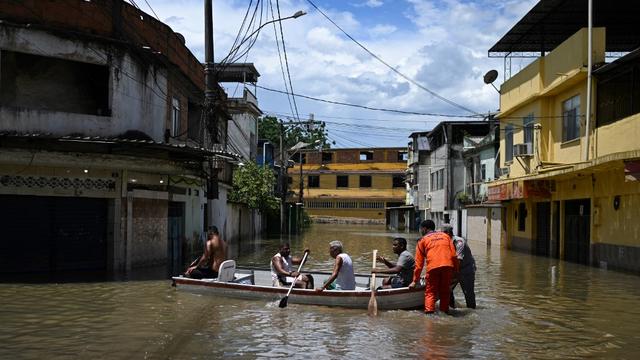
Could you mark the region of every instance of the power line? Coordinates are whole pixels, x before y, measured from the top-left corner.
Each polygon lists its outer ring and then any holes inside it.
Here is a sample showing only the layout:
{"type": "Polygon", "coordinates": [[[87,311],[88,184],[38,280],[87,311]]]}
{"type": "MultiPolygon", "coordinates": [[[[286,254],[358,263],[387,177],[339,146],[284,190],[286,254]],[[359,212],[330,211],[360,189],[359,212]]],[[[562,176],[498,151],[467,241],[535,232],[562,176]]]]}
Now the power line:
{"type": "MultiPolygon", "coordinates": [[[[285,75],[283,62],[278,39],[278,35],[276,26],[274,21],[273,25],[274,33],[277,50],[279,58],[279,62],[282,76],[286,91],[289,92],[289,90],[285,75]]],[[[287,98],[291,112],[295,117],[295,112],[293,106],[290,95],[287,94],[287,98]]],[[[271,8],[272,20],[275,20],[275,15],[273,7],[273,4],[271,0],[269,0],[270,6],[271,8]]]]}
{"type": "Polygon", "coordinates": [[[154,15],[155,15],[156,19],[160,21],[160,20],[158,16],[147,0],[144,0],[147,5],[154,15]]]}
{"type": "MultiPolygon", "coordinates": [[[[279,27],[281,36],[282,46],[283,51],[285,60],[286,70],[289,83],[289,88],[291,92],[292,101],[294,106],[296,116],[299,122],[300,118],[295,97],[295,95],[291,79],[290,68],[289,70],[288,58],[284,38],[282,23],[283,22],[279,21],[279,27]]],[[[276,0],[276,6],[279,20],[281,16],[279,4],[279,0],[276,0]]]]}
{"type": "Polygon", "coordinates": [[[448,104],[458,108],[475,115],[480,115],[479,113],[468,108],[444,97],[429,89],[407,76],[402,73],[369,50],[363,45],[350,35],[316,6],[311,0],[307,0],[311,5],[346,36],[360,47],[366,52],[388,68],[392,71],[413,84],[437,98],[447,103],[448,104]]]}
{"type": "MultiPolygon", "coordinates": [[[[353,107],[358,108],[375,111],[379,111],[395,113],[409,115],[432,116],[437,117],[460,118],[480,118],[485,116],[480,114],[474,115],[453,115],[445,114],[429,113],[413,111],[408,111],[392,109],[380,108],[373,107],[342,102],[323,99],[300,94],[295,94],[291,93],[291,94],[301,98],[309,99],[310,100],[338,105],[353,107]]],[[[259,85],[254,85],[257,87],[267,91],[284,94],[289,94],[288,92],[280,90],[273,89],[259,85]]]]}

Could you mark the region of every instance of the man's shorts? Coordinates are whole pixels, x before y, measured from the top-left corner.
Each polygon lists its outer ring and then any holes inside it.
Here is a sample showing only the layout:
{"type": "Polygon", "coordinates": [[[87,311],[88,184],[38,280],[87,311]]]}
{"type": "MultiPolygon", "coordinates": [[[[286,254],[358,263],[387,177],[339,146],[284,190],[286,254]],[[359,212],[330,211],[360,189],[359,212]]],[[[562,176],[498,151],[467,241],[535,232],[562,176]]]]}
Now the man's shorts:
{"type": "Polygon", "coordinates": [[[404,284],[403,279],[399,276],[394,276],[390,278],[390,284],[392,288],[399,288],[409,286],[404,284]]]}

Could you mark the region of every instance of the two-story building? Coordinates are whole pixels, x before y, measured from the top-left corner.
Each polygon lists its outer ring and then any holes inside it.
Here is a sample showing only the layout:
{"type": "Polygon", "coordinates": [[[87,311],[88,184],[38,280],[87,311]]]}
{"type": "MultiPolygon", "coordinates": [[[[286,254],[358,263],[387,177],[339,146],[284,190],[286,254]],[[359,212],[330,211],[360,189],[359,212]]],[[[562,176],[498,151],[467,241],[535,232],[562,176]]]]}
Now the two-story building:
{"type": "Polygon", "coordinates": [[[507,56],[538,55],[531,63],[505,81],[500,88],[500,111],[498,115],[502,137],[500,141],[500,179],[490,185],[489,198],[501,201],[505,207],[502,224],[506,243],[513,249],[590,265],[640,271],[640,224],[636,220],[640,206],[640,184],[637,179],[640,162],[640,89],[640,31],[636,21],[639,8],[635,2],[594,2],[594,26],[588,27],[587,2],[542,0],[489,50],[490,55],[507,56]]]}
{"type": "Polygon", "coordinates": [[[485,121],[448,121],[440,123],[429,132],[418,132],[410,135],[411,141],[410,146],[412,150],[411,162],[408,166],[410,200],[421,220],[432,219],[438,227],[445,223],[453,224],[456,234],[463,234],[463,223],[462,210],[466,200],[466,169],[463,158],[464,136],[483,137],[489,133],[489,123],[485,121]]]}
{"type": "Polygon", "coordinates": [[[226,150],[226,126],[229,115],[224,109],[225,93],[218,87],[216,93],[220,103],[210,123],[203,121],[204,68],[185,45],[183,37],[149,15],[122,1],[78,1],[74,0],[44,1],[27,0],[16,2],[1,2],[0,9],[0,225],[4,234],[0,239],[0,273],[31,272],[56,273],[69,270],[93,271],[107,275],[125,273],[136,267],[168,265],[173,274],[181,271],[184,258],[202,243],[203,230],[212,223],[206,213],[207,195],[214,197],[218,184],[212,171],[216,171],[220,181],[230,181],[231,165],[227,160],[238,156],[226,150]]]}
{"type": "Polygon", "coordinates": [[[385,224],[385,208],[404,205],[405,195],[405,173],[407,157],[406,148],[350,148],[348,149],[325,149],[321,151],[304,151],[295,165],[289,169],[289,177],[292,181],[290,188],[295,191],[290,201],[294,203],[302,199],[307,213],[313,218],[323,218],[359,221],[385,224]],[[302,175],[302,196],[300,196],[300,179],[302,175]]]}

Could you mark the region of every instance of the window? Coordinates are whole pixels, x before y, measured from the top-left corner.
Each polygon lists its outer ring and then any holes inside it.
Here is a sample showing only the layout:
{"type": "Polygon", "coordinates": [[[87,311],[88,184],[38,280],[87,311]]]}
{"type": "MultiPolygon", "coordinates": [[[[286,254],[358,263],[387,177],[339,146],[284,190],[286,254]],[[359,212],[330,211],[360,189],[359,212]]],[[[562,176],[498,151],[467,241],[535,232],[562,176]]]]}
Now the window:
{"type": "Polygon", "coordinates": [[[444,188],[444,169],[441,169],[431,173],[431,191],[433,191],[440,190],[444,188]]]}
{"type": "Polygon", "coordinates": [[[393,182],[393,188],[404,188],[405,186],[405,177],[402,175],[396,174],[398,175],[393,175],[392,184],[393,182]]]}
{"type": "Polygon", "coordinates": [[[306,164],[306,154],[304,153],[297,153],[294,157],[295,162],[299,163],[302,162],[302,164],[306,164]]]}
{"type": "Polygon", "coordinates": [[[361,202],[360,204],[360,208],[367,209],[377,209],[384,208],[384,203],[382,202],[361,202]]]}
{"type": "Polygon", "coordinates": [[[483,182],[486,181],[486,164],[481,164],[481,179],[483,182]]]}
{"type": "Polygon", "coordinates": [[[518,205],[517,215],[516,213],[516,215],[518,218],[518,231],[525,231],[527,213],[526,204],[523,202],[518,205]]]}
{"type": "Polygon", "coordinates": [[[330,208],[334,208],[334,203],[331,201],[321,201],[314,200],[310,201],[305,201],[305,207],[308,208],[323,209],[330,208]]]}
{"type": "Polygon", "coordinates": [[[329,152],[322,152],[322,162],[332,162],[333,160],[333,153],[329,152]]]}
{"type": "Polygon", "coordinates": [[[179,99],[173,97],[172,102],[172,124],[171,133],[173,137],[177,137],[180,133],[180,103],[179,99]]]}
{"type": "Polygon", "coordinates": [[[345,187],[345,188],[349,186],[348,182],[349,183],[348,179],[349,179],[348,175],[338,175],[336,178],[336,187],[340,188],[341,187],[345,187]]]}
{"type": "Polygon", "coordinates": [[[626,65],[619,66],[621,72],[617,74],[608,76],[598,80],[596,103],[597,110],[596,123],[598,127],[609,124],[634,114],[640,112],[640,95],[640,68],[630,64],[626,65]]]}
{"type": "Polygon", "coordinates": [[[319,188],[320,184],[320,180],[318,175],[309,175],[308,178],[308,187],[311,188],[319,188]]]}
{"type": "Polygon", "coordinates": [[[369,151],[361,151],[359,155],[359,160],[362,161],[366,161],[373,160],[373,152],[369,151]]]}
{"type": "Polygon", "coordinates": [[[359,186],[362,188],[370,188],[372,185],[372,177],[368,175],[361,175],[359,179],[359,186]]]}
{"type": "Polygon", "coordinates": [[[2,49],[0,53],[0,105],[11,107],[103,116],[111,116],[111,111],[109,103],[110,84],[110,68],[106,66],[10,51],[2,49]]]}
{"type": "Polygon", "coordinates": [[[399,151],[398,154],[397,160],[401,162],[402,161],[407,161],[408,159],[408,152],[404,151],[399,151]]]}
{"type": "Polygon", "coordinates": [[[533,114],[529,114],[529,115],[523,118],[524,139],[524,143],[534,144],[533,143],[533,136],[534,116],[533,114]]]}
{"type": "Polygon", "coordinates": [[[513,126],[509,124],[505,128],[505,162],[511,162],[513,159],[513,126]]]}
{"type": "Polygon", "coordinates": [[[564,142],[576,139],[580,136],[580,117],[579,113],[580,105],[580,97],[581,96],[577,95],[563,102],[563,111],[562,115],[563,123],[563,131],[562,138],[563,142],[564,142]]]}
{"type": "Polygon", "coordinates": [[[336,208],[345,209],[353,209],[358,207],[358,202],[356,201],[340,201],[336,202],[336,208]]]}

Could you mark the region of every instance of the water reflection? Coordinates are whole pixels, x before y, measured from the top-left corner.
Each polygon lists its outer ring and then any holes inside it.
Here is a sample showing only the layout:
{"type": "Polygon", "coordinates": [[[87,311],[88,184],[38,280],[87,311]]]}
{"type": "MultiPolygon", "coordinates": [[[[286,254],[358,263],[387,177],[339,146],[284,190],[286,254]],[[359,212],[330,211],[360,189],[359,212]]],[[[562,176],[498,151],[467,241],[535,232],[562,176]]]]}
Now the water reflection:
{"type": "MultiPolygon", "coordinates": [[[[49,284],[0,284],[0,297],[4,300],[0,312],[0,358],[157,358],[186,359],[234,357],[248,359],[274,357],[303,358],[352,358],[357,359],[392,358],[490,358],[495,359],[530,358],[635,358],[640,342],[640,310],[636,307],[640,294],[640,277],[491,248],[472,241],[470,245],[477,263],[476,289],[478,309],[469,311],[462,306],[454,317],[444,315],[426,316],[419,311],[382,311],[377,318],[367,317],[366,311],[291,304],[285,309],[279,309],[276,302],[244,301],[206,296],[176,291],[167,280],[49,284]]],[[[289,239],[296,254],[308,246],[312,252],[308,268],[328,270],[332,263],[327,250],[329,240],[341,239],[358,272],[367,272],[371,263],[371,250],[375,248],[392,258],[391,239],[398,234],[385,232],[382,228],[334,225],[313,226],[303,237],[289,239]]],[[[240,245],[239,263],[267,268],[269,259],[277,250],[281,239],[263,239],[253,243],[240,245]]],[[[412,252],[417,234],[410,234],[407,238],[412,252]]],[[[463,299],[462,293],[457,289],[457,298],[463,299]]]]}

